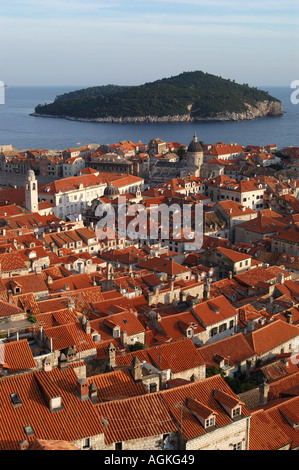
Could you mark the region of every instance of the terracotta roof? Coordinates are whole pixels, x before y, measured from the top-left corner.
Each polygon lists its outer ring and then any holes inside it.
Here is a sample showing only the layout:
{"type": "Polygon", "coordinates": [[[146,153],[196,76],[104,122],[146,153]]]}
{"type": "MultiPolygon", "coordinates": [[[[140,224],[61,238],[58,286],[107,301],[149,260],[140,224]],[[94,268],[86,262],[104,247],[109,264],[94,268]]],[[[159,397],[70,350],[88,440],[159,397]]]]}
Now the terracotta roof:
{"type": "MultiPolygon", "coordinates": [[[[192,413],[184,406],[189,397],[195,399],[204,406],[214,411],[216,415],[216,421],[217,429],[228,425],[234,421],[224,409],[222,405],[225,396],[225,402],[233,406],[241,401],[238,398],[232,391],[219,374],[212,377],[179,387],[161,392],[164,400],[168,405],[177,422],[182,424],[182,435],[187,439],[192,439],[198,436],[203,435],[207,432],[192,413]]],[[[242,415],[245,417],[249,416],[249,412],[243,404],[241,404],[242,410],[242,415]]]]}
{"type": "Polygon", "coordinates": [[[245,339],[258,356],[264,354],[270,351],[289,341],[293,340],[299,336],[299,332],[298,327],[284,322],[281,320],[277,320],[265,326],[264,326],[257,330],[249,333],[245,335],[245,339]]]}
{"type": "Polygon", "coordinates": [[[27,449],[31,451],[40,450],[46,450],[54,451],[52,450],[58,451],[60,450],[65,451],[80,450],[72,443],[67,441],[57,440],[56,440],[35,439],[30,445],[27,449]]]}
{"type": "Polygon", "coordinates": [[[159,328],[150,332],[146,333],[146,345],[149,346],[155,345],[155,343],[174,341],[179,339],[186,338],[186,330],[181,326],[182,324],[191,326],[193,330],[195,335],[206,330],[201,324],[193,313],[189,311],[186,312],[184,312],[163,317],[159,322],[159,328]]]}
{"type": "Polygon", "coordinates": [[[0,318],[13,316],[14,315],[18,315],[23,313],[23,310],[14,304],[11,303],[2,298],[0,298],[0,318]]]}
{"type": "Polygon", "coordinates": [[[241,204],[231,200],[227,200],[229,201],[219,201],[218,204],[225,212],[230,218],[244,216],[248,216],[249,214],[253,215],[254,214],[258,214],[253,210],[241,204]]]}
{"type": "Polygon", "coordinates": [[[267,268],[263,266],[261,267],[256,267],[249,270],[244,273],[238,274],[234,276],[235,280],[242,285],[253,287],[260,282],[270,283],[272,281],[277,284],[279,279],[279,274],[284,274],[285,278],[286,279],[291,277],[290,273],[276,266],[272,266],[267,268]]]}
{"type": "MultiPolygon", "coordinates": [[[[6,205],[2,207],[0,207],[0,217],[3,218],[8,217],[16,215],[20,215],[22,213],[19,207],[15,204],[10,204],[12,205],[6,205]]],[[[1,195],[1,191],[0,193],[1,195]]]]}
{"type": "Polygon", "coordinates": [[[61,325],[72,323],[77,323],[78,321],[74,311],[65,308],[63,309],[45,313],[40,313],[36,314],[37,325],[38,327],[49,328],[61,325]]]}
{"type": "Polygon", "coordinates": [[[84,273],[80,274],[76,274],[58,279],[51,281],[53,282],[48,282],[49,293],[57,292],[81,289],[84,289],[93,286],[93,282],[88,275],[89,274],[84,273]]]}
{"type": "Polygon", "coordinates": [[[27,267],[23,259],[23,258],[19,252],[13,252],[11,253],[1,253],[0,256],[0,262],[1,272],[6,273],[13,271],[22,270],[27,270],[27,267]]]}
{"type": "Polygon", "coordinates": [[[201,321],[202,325],[205,325],[205,327],[215,324],[233,317],[237,315],[237,312],[228,300],[223,296],[219,296],[205,302],[201,303],[197,305],[193,308],[195,314],[201,321]]]}
{"type": "Polygon", "coordinates": [[[92,339],[91,335],[85,333],[80,323],[71,323],[52,327],[44,328],[44,334],[49,340],[52,339],[53,350],[55,351],[64,349],[75,345],[77,353],[90,350],[95,349],[95,345],[92,339]]]}
{"type": "Polygon", "coordinates": [[[87,378],[89,385],[94,384],[97,388],[97,395],[98,403],[105,402],[122,398],[126,398],[134,396],[143,395],[147,393],[147,390],[142,382],[135,382],[132,377],[129,371],[123,370],[118,370],[93,376],[87,378]]]}
{"type": "Polygon", "coordinates": [[[252,412],[250,427],[249,450],[254,450],[258,451],[263,450],[277,450],[287,445],[291,442],[289,435],[284,433],[279,425],[272,418],[270,413],[263,410],[252,412]]]}
{"type": "Polygon", "coordinates": [[[80,184],[84,188],[91,188],[95,186],[100,186],[105,184],[102,179],[98,176],[94,174],[85,175],[73,177],[69,177],[54,181],[45,185],[40,186],[39,190],[39,194],[43,195],[44,194],[56,194],[60,192],[62,193],[75,190],[80,188],[80,184]]]}
{"type": "Polygon", "coordinates": [[[153,346],[149,348],[133,352],[128,355],[121,355],[116,357],[116,366],[126,365],[130,365],[133,357],[137,357],[142,361],[146,361],[160,370],[165,370],[170,369],[174,374],[192,369],[203,365],[203,359],[199,351],[195,347],[189,337],[181,340],[157,346],[153,346]]]}
{"type": "Polygon", "coordinates": [[[9,373],[19,372],[36,368],[36,364],[31,350],[27,340],[26,339],[22,340],[6,343],[2,343],[1,345],[3,357],[1,358],[4,363],[2,367],[8,370],[9,373]]]}
{"type": "Polygon", "coordinates": [[[155,257],[143,262],[138,264],[137,267],[147,269],[151,271],[158,272],[164,272],[170,276],[174,276],[180,274],[190,272],[188,268],[172,260],[163,259],[155,257]]]}
{"type": "Polygon", "coordinates": [[[132,336],[145,331],[145,329],[138,319],[135,314],[127,311],[123,313],[118,313],[112,314],[107,317],[101,318],[97,320],[91,320],[90,325],[93,330],[106,334],[110,336],[112,335],[112,331],[115,326],[118,326],[120,329],[120,333],[126,331],[128,336],[132,336]]]}
{"type": "Polygon", "coordinates": [[[19,442],[27,440],[30,445],[35,439],[75,441],[88,437],[103,435],[103,426],[93,405],[90,400],[81,401],[76,394],[77,378],[73,366],[63,371],[57,368],[49,372],[32,372],[1,379],[0,384],[0,400],[2,425],[0,431],[0,449],[5,450],[19,450],[19,442]],[[62,410],[50,413],[45,396],[49,391],[49,387],[52,382],[62,399],[62,410]],[[13,406],[10,394],[17,394],[21,402],[19,406],[13,406]],[[26,435],[24,427],[31,425],[35,435],[26,435]],[[42,376],[47,376],[47,382],[38,379],[42,376]],[[77,419],[81,416],[88,416],[88,419],[77,419]]]}
{"type": "Polygon", "coordinates": [[[95,406],[100,417],[105,419],[108,424],[104,427],[105,441],[107,445],[113,443],[145,438],[151,436],[158,436],[178,431],[178,426],[173,418],[172,414],[160,393],[154,393],[143,395],[126,399],[104,403],[95,406]]]}
{"type": "Polygon", "coordinates": [[[244,222],[237,225],[247,231],[263,234],[269,234],[276,233],[285,226],[285,223],[281,222],[277,217],[273,218],[263,214],[264,213],[259,213],[257,217],[249,221],[244,222]]]}
{"type": "Polygon", "coordinates": [[[8,278],[2,278],[2,281],[7,289],[11,289],[11,282],[18,283],[21,287],[21,292],[19,292],[23,294],[28,293],[34,293],[47,292],[48,290],[47,286],[44,281],[42,274],[28,273],[30,274],[19,276],[15,276],[8,278]]]}
{"type": "Polygon", "coordinates": [[[200,347],[199,351],[205,362],[208,367],[214,365],[219,367],[219,359],[224,359],[224,366],[232,367],[236,366],[240,363],[254,356],[255,356],[255,352],[250,346],[244,337],[243,333],[239,333],[231,336],[222,340],[217,341],[213,343],[200,347]]]}
{"type": "Polygon", "coordinates": [[[229,259],[234,263],[236,263],[244,261],[250,259],[251,257],[250,255],[242,253],[229,249],[221,247],[218,247],[217,250],[229,259]]]}
{"type": "Polygon", "coordinates": [[[292,450],[299,446],[298,421],[298,417],[299,397],[295,397],[271,407],[253,412],[252,412],[250,429],[249,450],[277,450],[289,444],[292,450]]]}
{"type": "MultiPolygon", "coordinates": [[[[295,395],[298,395],[299,376],[299,372],[292,373],[293,368],[288,372],[292,372],[286,376],[271,382],[269,389],[268,396],[269,404],[273,400],[280,398],[284,396],[293,395],[293,393],[289,394],[289,390],[295,389],[295,395]]],[[[297,358],[298,360],[298,353],[297,358]]]]}

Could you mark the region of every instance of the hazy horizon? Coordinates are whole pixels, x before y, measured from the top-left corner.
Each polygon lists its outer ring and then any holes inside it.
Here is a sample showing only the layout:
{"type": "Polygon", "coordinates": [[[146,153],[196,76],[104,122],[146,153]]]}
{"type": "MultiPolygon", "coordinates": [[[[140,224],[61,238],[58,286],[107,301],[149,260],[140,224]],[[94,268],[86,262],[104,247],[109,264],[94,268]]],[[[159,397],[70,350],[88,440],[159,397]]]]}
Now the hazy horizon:
{"type": "Polygon", "coordinates": [[[261,86],[266,82],[270,86],[287,86],[299,77],[299,5],[297,0],[286,0],[282,3],[277,0],[169,0],[88,0],[84,2],[77,0],[11,0],[1,3],[0,27],[3,39],[0,55],[1,71],[0,80],[11,86],[66,86],[83,87],[109,84],[136,85],[180,74],[184,71],[199,70],[253,86],[261,86]]]}
{"type": "MultiPolygon", "coordinates": [[[[24,88],[28,87],[41,88],[45,87],[50,88],[64,88],[62,87],[71,88],[75,88],[76,90],[88,88],[98,86],[112,85],[125,86],[124,84],[118,83],[114,83],[110,82],[112,83],[107,83],[103,84],[99,83],[98,84],[86,85],[79,84],[75,85],[71,84],[54,84],[56,85],[50,84],[29,84],[25,85],[23,84],[19,84],[11,85],[6,83],[5,85],[9,88],[24,88]]],[[[250,87],[264,88],[268,87],[275,88],[290,88],[290,84],[282,85],[260,84],[249,84],[250,87]]],[[[131,85],[134,86],[142,85],[146,82],[133,84],[131,85]]],[[[163,78],[169,78],[167,77],[160,77],[163,78]]]]}

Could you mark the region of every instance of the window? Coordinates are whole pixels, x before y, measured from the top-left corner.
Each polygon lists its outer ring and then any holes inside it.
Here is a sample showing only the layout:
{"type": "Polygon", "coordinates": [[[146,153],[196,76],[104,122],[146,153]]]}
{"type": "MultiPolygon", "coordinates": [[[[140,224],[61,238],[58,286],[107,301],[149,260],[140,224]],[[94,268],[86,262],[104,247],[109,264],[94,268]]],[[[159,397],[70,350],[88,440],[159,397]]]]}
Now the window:
{"type": "Polygon", "coordinates": [[[229,324],[229,329],[232,329],[234,326],[234,320],[231,320],[229,324]]]}
{"type": "Polygon", "coordinates": [[[120,330],[119,328],[115,328],[113,331],[113,337],[115,338],[119,338],[120,336],[120,330]]]}
{"type": "Polygon", "coordinates": [[[83,441],[83,449],[89,449],[90,447],[90,438],[85,438],[83,441]]]}
{"type": "Polygon", "coordinates": [[[219,333],[220,333],[226,330],[227,328],[227,324],[226,323],[219,326],[219,333]]]}
{"type": "Polygon", "coordinates": [[[241,408],[239,407],[232,410],[234,411],[232,413],[233,417],[240,416],[241,412],[241,408]]]}
{"type": "Polygon", "coordinates": [[[18,394],[19,393],[14,393],[10,394],[10,397],[12,402],[14,406],[18,406],[22,404],[21,400],[18,394]]]}
{"type": "Polygon", "coordinates": [[[34,435],[34,431],[31,425],[28,425],[24,427],[25,434],[29,437],[30,436],[34,435]]]}
{"type": "Polygon", "coordinates": [[[122,450],[122,442],[117,442],[119,443],[115,443],[115,450],[122,450]]]}
{"type": "Polygon", "coordinates": [[[212,328],[210,332],[210,336],[212,337],[216,335],[217,335],[218,331],[218,328],[216,327],[214,328],[212,328]]]}
{"type": "Polygon", "coordinates": [[[206,429],[208,427],[214,426],[215,422],[215,418],[214,416],[208,419],[206,419],[205,424],[206,429]]]}
{"type": "Polygon", "coordinates": [[[192,337],[193,335],[193,329],[191,328],[186,330],[187,337],[192,337]]]}
{"type": "Polygon", "coordinates": [[[233,450],[242,450],[242,442],[238,442],[238,443],[233,444],[233,450]]]}
{"type": "Polygon", "coordinates": [[[150,393],[153,393],[157,391],[157,384],[155,383],[151,383],[150,386],[150,393]]]}

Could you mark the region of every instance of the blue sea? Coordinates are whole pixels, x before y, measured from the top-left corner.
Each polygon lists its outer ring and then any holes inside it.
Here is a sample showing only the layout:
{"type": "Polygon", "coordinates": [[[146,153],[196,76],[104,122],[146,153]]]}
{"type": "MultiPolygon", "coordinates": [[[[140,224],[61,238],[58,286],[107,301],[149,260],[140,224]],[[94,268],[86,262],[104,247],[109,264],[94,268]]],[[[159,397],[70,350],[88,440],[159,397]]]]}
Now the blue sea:
{"type": "Polygon", "coordinates": [[[151,139],[160,138],[168,142],[174,141],[189,145],[196,130],[198,138],[206,144],[212,144],[218,142],[230,143],[235,142],[241,145],[260,145],[275,144],[280,148],[287,146],[299,146],[299,105],[291,104],[291,95],[294,90],[288,87],[259,87],[282,101],[284,112],[284,116],[261,118],[252,121],[230,122],[163,123],[133,123],[120,124],[79,122],[55,118],[34,117],[29,115],[34,111],[36,105],[52,102],[57,95],[83,87],[12,87],[5,88],[5,104],[0,104],[0,145],[6,145],[10,144],[19,149],[45,148],[50,149],[63,149],[89,143],[106,144],[112,144],[121,140],[140,141],[147,144],[151,139]]]}

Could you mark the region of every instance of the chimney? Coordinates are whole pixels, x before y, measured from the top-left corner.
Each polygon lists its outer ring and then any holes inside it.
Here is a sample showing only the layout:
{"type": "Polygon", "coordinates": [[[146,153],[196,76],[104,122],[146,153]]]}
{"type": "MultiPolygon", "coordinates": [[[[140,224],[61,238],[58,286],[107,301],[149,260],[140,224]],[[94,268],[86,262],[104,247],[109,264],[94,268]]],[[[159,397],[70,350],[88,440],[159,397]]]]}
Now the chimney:
{"type": "MultiPolygon", "coordinates": [[[[13,294],[11,290],[9,290],[7,291],[8,301],[9,303],[13,303],[13,294]]],[[[1,268],[0,271],[1,273],[1,268]]]]}
{"type": "Polygon", "coordinates": [[[90,335],[91,333],[91,328],[89,319],[86,319],[85,325],[84,326],[84,330],[87,335],[90,335]]]}
{"type": "Polygon", "coordinates": [[[75,303],[73,298],[69,296],[68,299],[68,301],[67,306],[69,310],[74,310],[75,308],[75,303]]]}
{"type": "Polygon", "coordinates": [[[206,279],[204,285],[204,287],[203,300],[206,301],[210,299],[210,284],[209,279],[206,279]]]}
{"type": "Polygon", "coordinates": [[[89,388],[87,379],[83,378],[79,379],[77,379],[77,388],[76,392],[81,401],[85,400],[89,398],[89,388]]]}
{"type": "Polygon", "coordinates": [[[121,343],[123,347],[126,347],[127,345],[127,333],[126,331],[122,331],[121,334],[121,343]]]}
{"type": "Polygon", "coordinates": [[[284,284],[284,274],[283,273],[279,273],[278,280],[278,281],[280,284],[284,284]]]}
{"type": "Polygon", "coordinates": [[[97,404],[98,400],[97,394],[98,390],[98,389],[95,383],[93,381],[89,387],[89,395],[90,399],[93,404],[97,404]]]}
{"type": "Polygon", "coordinates": [[[111,342],[108,347],[107,351],[108,361],[108,368],[111,369],[116,365],[115,361],[116,353],[116,349],[113,344],[112,342],[111,342]]]}
{"type": "Polygon", "coordinates": [[[269,385],[265,379],[264,382],[259,386],[260,396],[260,406],[266,405],[268,400],[269,385]]]}
{"type": "Polygon", "coordinates": [[[239,318],[242,323],[244,323],[246,320],[246,312],[244,308],[240,308],[239,311],[239,318]]]}
{"type": "Polygon", "coordinates": [[[43,370],[47,372],[51,371],[52,369],[52,362],[50,356],[47,356],[44,361],[43,364],[43,370]]]}
{"type": "Polygon", "coordinates": [[[228,279],[231,280],[232,280],[232,271],[229,271],[228,275],[228,279]]]}
{"type": "Polygon", "coordinates": [[[141,380],[142,380],[142,364],[141,362],[137,356],[136,355],[133,359],[131,368],[132,370],[133,379],[136,381],[141,380]]]}
{"type": "Polygon", "coordinates": [[[287,321],[288,324],[292,324],[293,322],[292,313],[291,311],[287,311],[285,315],[286,315],[287,321]]]}
{"type": "Polygon", "coordinates": [[[66,355],[63,353],[61,353],[59,359],[59,367],[61,370],[69,368],[68,367],[68,365],[66,355]]]}

